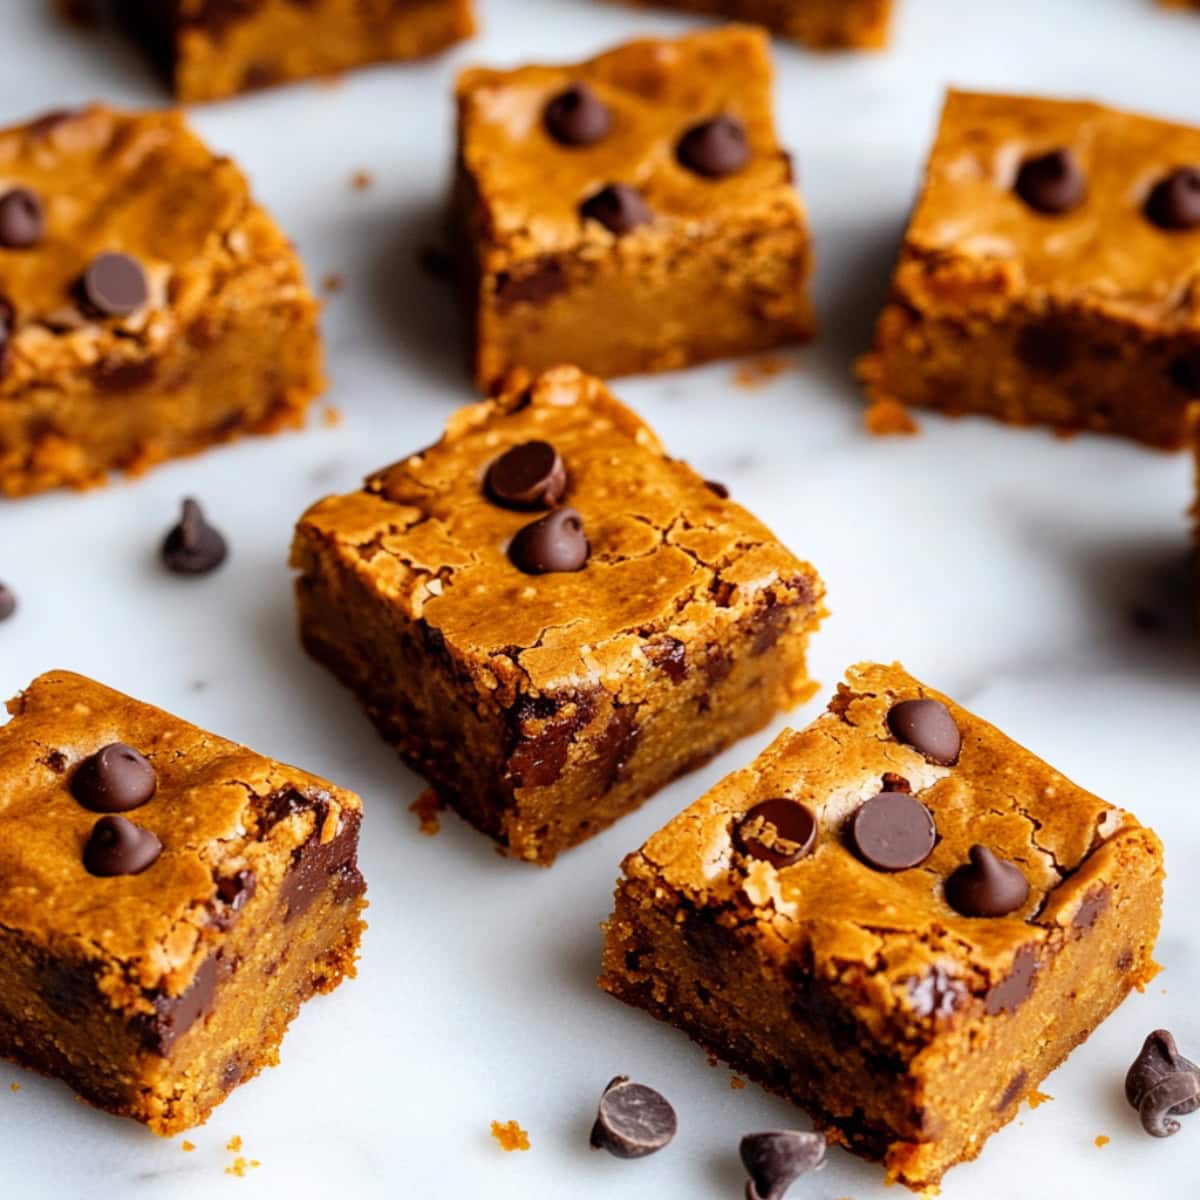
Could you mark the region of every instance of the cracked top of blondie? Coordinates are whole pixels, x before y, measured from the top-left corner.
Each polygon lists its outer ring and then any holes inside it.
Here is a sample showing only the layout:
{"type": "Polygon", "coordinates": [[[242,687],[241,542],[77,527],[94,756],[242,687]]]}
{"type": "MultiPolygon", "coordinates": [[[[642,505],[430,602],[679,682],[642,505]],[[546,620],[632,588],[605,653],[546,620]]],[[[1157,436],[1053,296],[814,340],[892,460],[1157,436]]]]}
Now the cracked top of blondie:
{"type": "MultiPolygon", "coordinates": [[[[7,706],[12,719],[0,728],[0,926],[52,960],[91,964],[97,985],[115,1007],[146,1008],[148,990],[181,993],[248,908],[274,905],[282,887],[289,914],[307,905],[314,880],[305,878],[310,853],[316,866],[325,866],[321,853],[342,835],[356,840],[362,805],[357,796],[78,675],[56,670],[41,676],[7,706]],[[153,794],[126,807],[93,804],[78,785],[80,766],[113,743],[126,745],[149,761],[153,794]],[[93,874],[84,862],[95,825],[116,815],[155,836],[162,850],[135,864],[133,873],[93,874]]],[[[362,889],[351,855],[346,887],[362,889]]]]}
{"type": "MultiPolygon", "coordinates": [[[[798,606],[819,614],[824,589],[814,569],[784,548],[763,524],[663,448],[654,433],[597,380],[572,367],[559,367],[498,398],[458,410],[439,443],[369,478],[362,491],[317,502],[300,521],[301,538],[328,544],[376,599],[394,607],[406,621],[422,620],[441,644],[505,704],[517,692],[562,690],[586,681],[618,693],[631,670],[678,655],[693,662],[732,625],[744,621],[767,650],[798,606]],[[558,452],[567,476],[561,504],[578,511],[591,550],[582,569],[531,575],[516,569],[507,552],[515,534],[543,514],[505,508],[487,498],[484,474],[502,453],[529,441],[546,441],[558,452]]],[[[295,565],[303,565],[298,541],[295,565]]]]}
{"type": "MultiPolygon", "coordinates": [[[[1093,924],[1120,882],[1124,855],[1162,856],[1158,839],[1130,815],[1083,790],[988,724],[912,678],[901,667],[864,664],[851,669],[826,712],[804,731],[786,731],[748,767],[729,776],[626,858],[625,874],[673,889],[689,907],[714,913],[726,927],[756,926],[765,954],[809,969],[821,980],[850,986],[862,1019],[877,1029],[933,1027],[976,998],[991,1013],[1016,1005],[1028,994],[1033,972],[1056,940],[1093,924]],[[880,792],[910,794],[932,815],[934,834],[922,849],[928,856],[907,869],[882,870],[870,859],[895,850],[884,838],[856,840],[851,818],[880,792]],[[1029,885],[1026,898],[1005,915],[963,915],[946,898],[946,880],[965,864],[977,844],[1018,868],[1029,885]],[[937,761],[893,733],[890,715],[900,702],[925,699],[944,704],[962,741],[952,761],[937,761]],[[750,832],[758,839],[747,853],[746,814],[769,799],[798,801],[815,819],[815,838],[806,852],[796,840],[763,844],[761,823],[750,832]]],[[[799,827],[779,820],[771,830],[776,839],[799,827]]]]}

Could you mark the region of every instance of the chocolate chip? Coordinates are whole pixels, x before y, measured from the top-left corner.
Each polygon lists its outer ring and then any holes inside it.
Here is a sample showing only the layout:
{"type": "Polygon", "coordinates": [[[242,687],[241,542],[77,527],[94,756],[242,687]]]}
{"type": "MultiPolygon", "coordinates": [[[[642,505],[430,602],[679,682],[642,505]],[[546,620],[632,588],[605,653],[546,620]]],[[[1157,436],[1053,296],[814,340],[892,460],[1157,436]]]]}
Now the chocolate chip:
{"type": "Polygon", "coordinates": [[[137,260],[123,253],[107,252],[95,257],[85,270],[81,280],[82,299],[88,310],[100,317],[125,317],[139,310],[148,300],[149,290],[145,273],[137,260]]]}
{"type": "Polygon", "coordinates": [[[1029,884],[1021,870],[1012,863],[998,857],[987,847],[976,843],[969,849],[969,864],[960,865],[945,881],[945,894],[948,904],[962,915],[970,917],[995,917],[1008,915],[1024,905],[1029,895],[1029,884]]]}
{"type": "Polygon", "coordinates": [[[1139,1054],[1126,1075],[1125,1094],[1129,1104],[1138,1111],[1145,1131],[1153,1137],[1169,1137],[1179,1131],[1180,1124],[1174,1117],[1190,1114],[1200,1108],[1200,1067],[1180,1054],[1172,1034],[1160,1028],[1147,1037],[1139,1054]]]}
{"type": "Polygon", "coordinates": [[[730,489],[724,484],[715,480],[705,480],[705,486],[720,499],[725,500],[730,499],[730,489]]]}
{"type": "Polygon", "coordinates": [[[510,543],[508,554],[513,565],[526,574],[538,574],[579,571],[585,564],[591,549],[584,531],[582,517],[576,510],[564,507],[520,529],[510,543]]]}
{"type": "Polygon", "coordinates": [[[612,182],[586,199],[580,206],[581,217],[598,222],[613,234],[620,236],[652,221],[653,214],[639,191],[630,185],[612,182]]]}
{"type": "Polygon", "coordinates": [[[805,805],[788,798],[774,798],[759,803],[747,811],[736,826],[734,838],[739,849],[751,857],[768,862],[777,868],[788,867],[811,853],[816,842],[817,826],[815,817],[805,805]]]}
{"type": "Polygon", "coordinates": [[[598,1112],[589,1140],[594,1149],[605,1149],[616,1157],[628,1159],[644,1157],[663,1149],[674,1138],[677,1128],[676,1114],[669,1102],[657,1091],[644,1085],[632,1082],[627,1076],[617,1076],[607,1085],[600,1100],[598,1112]]]}
{"type": "Polygon", "coordinates": [[[1014,957],[1013,964],[1008,974],[990,988],[986,996],[985,1009],[988,1015],[993,1016],[1014,1011],[1031,995],[1035,987],[1038,964],[1035,951],[1027,946],[1018,950],[1014,957]]]}
{"type": "Polygon", "coordinates": [[[1100,886],[1087,894],[1080,903],[1072,920],[1073,927],[1077,929],[1088,929],[1094,926],[1100,916],[1108,906],[1109,896],[1107,888],[1100,886]]]}
{"type": "Polygon", "coordinates": [[[1200,226],[1200,167],[1186,166],[1174,170],[1157,184],[1150,193],[1144,209],[1146,217],[1159,228],[1172,231],[1186,231],[1200,226]]]}
{"type": "Polygon", "coordinates": [[[796,1179],[818,1168],[824,1160],[826,1149],[826,1137],[816,1132],[774,1131],[751,1134],[741,1138],[739,1153],[743,1164],[750,1176],[746,1190],[746,1200],[780,1200],[796,1179]]]}
{"type": "Polygon", "coordinates": [[[946,705],[935,699],[917,699],[898,702],[890,710],[887,717],[888,728],[898,741],[913,748],[929,760],[939,765],[950,766],[957,762],[961,747],[961,734],[953,717],[946,705]]]}
{"type": "Polygon", "coordinates": [[[222,930],[227,930],[232,927],[244,906],[254,894],[257,886],[257,878],[253,870],[238,870],[234,875],[219,878],[216,882],[215,894],[209,906],[211,924],[222,930]]]}
{"type": "Polygon", "coordinates": [[[891,872],[906,870],[922,863],[933,850],[937,838],[934,819],[928,808],[918,800],[906,793],[885,791],[866,801],[855,813],[849,824],[849,837],[854,850],[867,865],[877,870],[891,872]]]}
{"type": "Polygon", "coordinates": [[[123,743],[111,743],[83,761],[75,772],[70,784],[72,795],[84,808],[101,813],[123,813],[137,808],[152,800],[157,788],[157,777],[154,767],[139,751],[123,743]]]}
{"type": "Polygon", "coordinates": [[[1170,364],[1169,371],[1172,382],[1178,387],[1190,395],[1200,397],[1200,348],[1178,356],[1170,364]]]}
{"type": "Polygon", "coordinates": [[[682,641],[669,635],[663,634],[656,638],[645,642],[642,649],[647,659],[666,674],[672,683],[679,683],[687,676],[688,670],[686,646],[682,641]]]}
{"type": "Polygon", "coordinates": [[[5,297],[0,294],[0,378],[4,375],[9,364],[11,339],[15,329],[16,317],[15,310],[11,302],[5,297]]]}
{"type": "Polygon", "coordinates": [[[278,893],[280,903],[286,906],[285,921],[290,921],[308,910],[321,894],[336,889],[341,899],[352,899],[362,895],[366,888],[357,865],[358,838],[362,815],[356,811],[343,813],[340,831],[331,840],[322,843],[319,836],[324,821],[319,808],[312,834],[307,842],[293,851],[292,861],[278,893]]]}
{"type": "Polygon", "coordinates": [[[1077,207],[1083,202],[1086,192],[1086,181],[1082,170],[1071,151],[1063,148],[1024,161],[1019,169],[1014,188],[1018,196],[1032,209],[1048,215],[1061,215],[1077,207]]]}
{"type": "Polygon", "coordinates": [[[1072,365],[1075,357],[1075,338],[1073,332],[1065,322],[1053,318],[1024,326],[1018,334],[1015,347],[1016,356],[1029,368],[1049,374],[1062,372],[1072,365]]]}
{"type": "Polygon", "coordinates": [[[138,874],[150,867],[162,853],[162,843],[153,833],[138,826],[121,816],[103,816],[96,822],[84,848],[83,861],[86,870],[92,875],[106,877],[138,874]]]}
{"type": "Polygon", "coordinates": [[[176,574],[195,575],[209,573],[221,565],[227,556],[227,544],[221,533],[207,523],[202,509],[194,499],[188,498],[183,501],[180,521],[165,536],[161,549],[161,557],[166,568],[176,574]]]}
{"type": "Polygon", "coordinates": [[[139,1014],[131,1023],[146,1047],[158,1055],[166,1056],[180,1037],[212,1010],[218,977],[218,956],[213,954],[203,961],[197,969],[191,984],[178,996],[170,996],[162,992],[155,992],[151,998],[154,1012],[139,1014]]]}
{"type": "Polygon", "coordinates": [[[745,166],[750,157],[749,141],[744,125],[735,117],[723,115],[691,127],[681,138],[676,148],[676,157],[683,166],[697,174],[709,178],[720,178],[736,172],[745,166]]]}
{"type": "Polygon", "coordinates": [[[533,262],[499,274],[496,281],[496,300],[499,307],[505,311],[516,303],[541,304],[568,289],[568,282],[566,272],[561,261],[552,255],[545,255],[533,262]]]}
{"type": "Polygon", "coordinates": [[[16,610],[17,604],[15,595],[11,589],[0,582],[0,621],[4,621],[12,616],[16,610]]]}
{"type": "Polygon", "coordinates": [[[17,187],[0,195],[0,247],[8,249],[24,249],[34,246],[41,240],[44,230],[44,216],[41,202],[37,194],[27,188],[17,187]]]}
{"type": "Polygon", "coordinates": [[[552,508],[561,500],[567,485],[567,475],[562,459],[552,445],[544,441],[534,440],[512,447],[491,463],[485,475],[484,488],[489,499],[500,506],[520,510],[552,508]]]}
{"type": "Polygon", "coordinates": [[[592,145],[607,136],[611,128],[612,120],[611,110],[584,84],[576,82],[552,98],[546,105],[543,116],[544,126],[551,137],[562,145],[575,147],[592,145]]]}

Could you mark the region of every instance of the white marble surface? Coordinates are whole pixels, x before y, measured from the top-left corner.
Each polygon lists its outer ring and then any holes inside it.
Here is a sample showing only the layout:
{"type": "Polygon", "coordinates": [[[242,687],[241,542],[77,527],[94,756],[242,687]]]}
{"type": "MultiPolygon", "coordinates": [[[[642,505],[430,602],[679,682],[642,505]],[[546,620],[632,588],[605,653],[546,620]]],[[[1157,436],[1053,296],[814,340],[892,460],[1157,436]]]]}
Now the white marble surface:
{"type": "MultiPolygon", "coordinates": [[[[545,873],[499,859],[485,840],[449,816],[438,839],[422,838],[407,807],[420,789],[331,678],[303,657],[294,638],[286,552],[292,522],[308,502],[433,439],[453,406],[470,399],[449,299],[414,266],[414,248],[435,229],[449,151],[448,81],[463,62],[580,57],[639,30],[679,30],[689,22],[582,0],[483,0],[484,36],[433,65],[366,72],[333,87],[304,86],[195,112],[202,132],[244,164],[319,278],[333,270],[346,277],[325,318],[340,427],[242,444],[88,496],[56,495],[0,506],[0,575],[21,594],[20,614],[0,628],[0,694],[11,695],[48,667],[76,668],[264,751],[329,775],[367,798],[362,855],[373,908],[359,979],[307,1008],[285,1042],[282,1065],[237,1092],[193,1138],[195,1153],[73,1102],[67,1089],[0,1063],[0,1195],[27,1198],[261,1196],[739,1199],[738,1136],[804,1119],[752,1086],[740,1091],[681,1036],[595,990],[601,922],[621,855],[721,775],[748,760],[773,732],[746,741],[545,873]],[[668,1152],[636,1164],[589,1153],[585,1138],[599,1088],[618,1071],[660,1086],[678,1105],[682,1132],[668,1152]],[[154,549],[182,494],[197,494],[232,539],[232,561],[215,577],[189,583],[162,574],[154,549]],[[505,1156],[487,1135],[490,1119],[513,1117],[531,1133],[532,1152],[505,1156]],[[223,1175],[233,1133],[262,1165],[240,1181],[223,1175]],[[373,188],[355,193],[347,180],[358,167],[375,173],[373,188]]],[[[867,439],[849,367],[876,310],[944,84],[1083,94],[1200,122],[1200,18],[1161,12],[1148,0],[904,0],[895,48],[887,57],[818,59],[780,46],[779,117],[812,209],[819,252],[820,341],[760,391],[734,388],[732,364],[623,384],[618,390],[660,430],[668,446],[720,480],[825,573],[834,614],[814,645],[823,697],[851,660],[897,657],[1097,792],[1136,811],[1166,838],[1171,873],[1159,981],[1127,1004],[1045,1087],[1056,1098],[994,1137],[981,1159],[948,1177],[947,1198],[1126,1198],[1153,1178],[1159,1196],[1193,1195],[1200,1117],[1167,1144],[1145,1138],[1120,1095],[1122,1072],[1148,1029],[1165,1023],[1200,1057],[1195,911],[1200,905],[1197,799],[1200,669],[1186,561],[1187,462],[1122,443],[926,418],[919,440],[867,439]],[[1150,614],[1158,628],[1135,629],[1134,610],[1150,614]]],[[[139,58],[120,43],[57,28],[37,0],[8,0],[0,81],[0,120],[97,96],[153,105],[163,97],[139,58]]],[[[835,1152],[826,1170],[793,1189],[798,1198],[883,1197],[879,1170],[835,1152]]]]}

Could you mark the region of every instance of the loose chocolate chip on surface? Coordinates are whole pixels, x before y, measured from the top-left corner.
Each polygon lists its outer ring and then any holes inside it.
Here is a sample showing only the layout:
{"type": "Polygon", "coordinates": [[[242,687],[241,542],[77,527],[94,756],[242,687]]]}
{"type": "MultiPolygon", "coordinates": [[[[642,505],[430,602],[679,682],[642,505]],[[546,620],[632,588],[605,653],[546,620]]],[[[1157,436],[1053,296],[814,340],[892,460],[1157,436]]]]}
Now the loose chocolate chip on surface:
{"type": "Polygon", "coordinates": [[[611,111],[590,88],[580,83],[574,83],[547,102],[543,116],[544,126],[551,137],[560,144],[574,147],[591,145],[603,139],[610,132],[612,121],[611,111]]]}
{"type": "Polygon", "coordinates": [[[811,853],[816,841],[817,829],[816,819],[806,806],[790,798],[773,798],[754,805],[740,820],[735,830],[735,842],[740,850],[751,857],[769,862],[778,869],[789,866],[811,853]]]}
{"type": "Polygon", "coordinates": [[[826,1138],[819,1133],[795,1131],[773,1131],[747,1135],[740,1140],[739,1153],[743,1164],[750,1176],[746,1190],[746,1200],[780,1200],[798,1177],[816,1169],[823,1163],[826,1150],[826,1138]]]}
{"type": "Polygon", "coordinates": [[[485,494],[495,503],[503,507],[524,510],[554,507],[564,495],[567,483],[566,470],[561,458],[553,446],[544,441],[534,440],[512,447],[491,463],[487,470],[484,481],[485,494]]]}
{"type": "Polygon", "coordinates": [[[88,308],[100,317],[125,317],[135,312],[147,302],[149,294],[148,282],[140,263],[130,256],[122,253],[108,252],[95,257],[85,270],[81,282],[82,299],[88,308]]]}
{"type": "Polygon", "coordinates": [[[10,588],[0,582],[0,621],[4,621],[13,615],[16,610],[17,604],[15,595],[10,588]]]}
{"type": "Polygon", "coordinates": [[[1069,149],[1058,149],[1048,153],[1025,160],[1020,167],[1014,187],[1017,194],[1028,206],[1039,212],[1049,215],[1061,215],[1073,210],[1083,202],[1086,192],[1086,182],[1082,169],[1069,149]]]}
{"type": "Polygon", "coordinates": [[[744,167],[750,158],[749,142],[744,125],[735,117],[723,115],[692,127],[681,138],[676,149],[677,160],[686,168],[706,178],[719,178],[735,173],[744,167]]]}
{"type": "Polygon", "coordinates": [[[0,247],[8,249],[24,249],[34,246],[41,240],[44,230],[44,216],[41,202],[37,194],[27,188],[17,187],[0,195],[0,247]]]}
{"type": "Polygon", "coordinates": [[[579,571],[585,564],[591,551],[584,531],[582,517],[575,509],[566,508],[557,510],[519,530],[510,543],[508,554],[513,565],[526,574],[540,574],[579,571]]]}
{"type": "Polygon", "coordinates": [[[957,762],[961,746],[961,734],[949,709],[941,702],[932,698],[900,701],[890,709],[887,719],[888,727],[897,740],[911,747],[936,764],[949,766],[957,762]]]}
{"type": "Polygon", "coordinates": [[[137,874],[149,868],[159,857],[163,849],[162,844],[153,833],[134,824],[122,816],[111,815],[102,817],[95,824],[83,850],[83,863],[89,873],[96,876],[107,877],[137,874]]]}
{"type": "Polygon", "coordinates": [[[653,221],[653,214],[639,191],[630,185],[612,182],[586,199],[579,208],[582,218],[595,220],[616,236],[622,235],[653,221]]]}
{"type": "Polygon", "coordinates": [[[1179,1131],[1180,1124],[1174,1117],[1190,1114],[1200,1108],[1200,1067],[1180,1054],[1172,1034],[1160,1028],[1147,1037],[1139,1054],[1126,1075],[1125,1092],[1127,1100],[1138,1112],[1145,1132],[1155,1137],[1169,1137],[1179,1131]]]}
{"type": "Polygon", "coordinates": [[[177,574],[196,575],[210,572],[222,564],[227,554],[227,544],[221,533],[207,523],[202,509],[194,499],[188,498],[183,501],[180,521],[165,536],[161,549],[162,560],[167,569],[177,574]]]}
{"type": "Polygon", "coordinates": [[[123,743],[112,743],[83,761],[76,770],[70,784],[72,795],[84,808],[101,813],[122,813],[139,807],[152,800],[157,788],[157,777],[154,767],[139,751],[123,743]]]}
{"type": "Polygon", "coordinates": [[[617,1076],[607,1085],[602,1096],[590,1140],[592,1148],[605,1150],[617,1157],[629,1159],[644,1157],[663,1149],[674,1138],[677,1128],[677,1119],[673,1107],[659,1092],[647,1086],[633,1082],[627,1076],[617,1076]]]}
{"type": "Polygon", "coordinates": [[[1169,369],[1171,379],[1176,386],[1190,395],[1200,397],[1200,349],[1181,355],[1172,361],[1169,369]]]}
{"type": "Polygon", "coordinates": [[[885,791],[866,801],[855,813],[849,825],[849,836],[855,852],[869,867],[888,872],[901,871],[917,866],[927,858],[934,848],[937,835],[933,816],[925,805],[907,793],[885,791]]]}
{"type": "Polygon", "coordinates": [[[987,847],[977,844],[969,849],[969,863],[958,867],[946,880],[945,893],[948,903],[962,915],[970,917],[995,917],[1008,915],[1023,906],[1029,896],[1029,884],[1021,870],[1012,863],[998,857],[987,847]]]}
{"type": "Polygon", "coordinates": [[[1191,165],[1174,170],[1153,188],[1147,200],[1144,211],[1149,220],[1162,229],[1172,231],[1186,231],[1200,226],[1200,169],[1191,165]]]}

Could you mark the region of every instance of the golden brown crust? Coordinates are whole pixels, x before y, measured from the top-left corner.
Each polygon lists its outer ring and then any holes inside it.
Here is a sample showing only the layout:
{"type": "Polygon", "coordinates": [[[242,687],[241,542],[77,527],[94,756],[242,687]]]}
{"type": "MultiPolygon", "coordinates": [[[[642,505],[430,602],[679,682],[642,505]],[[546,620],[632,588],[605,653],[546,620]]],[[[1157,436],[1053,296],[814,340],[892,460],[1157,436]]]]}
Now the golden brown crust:
{"type": "Polygon", "coordinates": [[[146,990],[178,995],[186,990],[205,961],[230,935],[212,919],[219,881],[249,869],[258,881],[250,905],[271,905],[298,848],[313,840],[326,845],[362,810],[358,797],[310,774],[276,762],[83,677],[64,671],[41,675],[8,706],[13,719],[0,729],[0,928],[51,955],[95,963],[98,986],[112,1005],[135,1012],[147,1009],[146,990]],[[74,800],[68,785],[78,763],[114,741],[131,745],[151,760],[159,783],[153,800],[128,815],[136,824],[155,833],[164,846],[158,861],[140,874],[98,879],[84,869],[81,850],[98,816],[74,800]],[[290,806],[281,800],[293,793],[314,802],[290,806]]]}
{"type": "Polygon", "coordinates": [[[1146,196],[1172,169],[1200,161],[1200,130],[1082,102],[950,91],[946,101],[923,188],[901,250],[889,302],[880,318],[873,351],[859,366],[871,400],[926,405],[954,413],[985,412],[1015,423],[1042,421],[1064,428],[1114,432],[1168,448],[1180,447],[1195,355],[1200,353],[1200,230],[1163,230],[1145,216],[1146,196]],[[1060,149],[1069,150],[1086,178],[1086,198],[1071,211],[1048,216],[1033,210],[1015,193],[1014,182],[1023,161],[1060,149]]]}
{"type": "Polygon", "coordinates": [[[134,470],[171,454],[185,453],[248,428],[263,431],[298,422],[321,381],[315,305],[294,250],[264,210],[252,200],[245,176],[231,160],[212,154],[177,112],[134,114],[96,105],[0,132],[0,186],[22,186],[37,193],[45,214],[45,236],[32,248],[0,250],[0,288],[14,314],[0,390],[0,491],[18,495],[61,484],[88,485],[114,466],[134,470]],[[110,250],[136,257],[148,279],[150,300],[130,316],[101,318],[80,305],[77,284],[89,261],[110,250]],[[222,390],[206,375],[210,368],[234,374],[222,390]]]}
{"type": "Polygon", "coordinates": [[[539,370],[567,361],[601,376],[674,368],[707,358],[757,351],[811,336],[814,324],[806,290],[811,258],[805,210],[792,182],[791,162],[778,143],[772,113],[770,45],[762,30],[734,26],[671,40],[637,39],[581,64],[464,71],[457,85],[459,158],[453,211],[467,303],[475,321],[476,373],[481,388],[490,390],[512,367],[539,370]],[[746,128],[751,157],[744,167],[720,179],[702,178],[679,164],[675,146],[688,128],[721,114],[738,118],[746,128]],[[544,130],[543,113],[549,100],[573,83],[584,84],[611,110],[612,129],[601,141],[582,147],[561,146],[544,130]],[[581,202],[614,182],[638,189],[654,219],[619,236],[580,214],[581,202]],[[694,304],[697,294],[707,297],[702,317],[694,304]]]}

